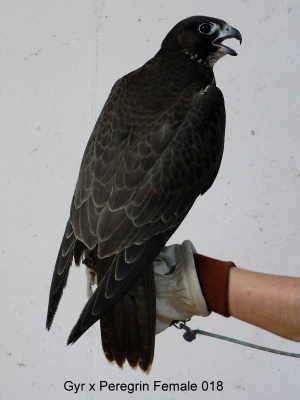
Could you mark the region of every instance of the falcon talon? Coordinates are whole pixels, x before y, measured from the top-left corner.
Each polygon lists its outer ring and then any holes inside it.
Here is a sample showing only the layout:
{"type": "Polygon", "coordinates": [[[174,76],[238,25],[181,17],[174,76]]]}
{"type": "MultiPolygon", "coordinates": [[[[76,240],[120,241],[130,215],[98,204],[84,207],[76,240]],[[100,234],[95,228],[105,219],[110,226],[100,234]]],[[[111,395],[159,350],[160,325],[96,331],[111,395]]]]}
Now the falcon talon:
{"type": "Polygon", "coordinates": [[[174,265],[170,267],[170,271],[164,274],[165,276],[173,274],[173,272],[174,272],[176,268],[176,264],[174,264],[174,265]]]}
{"type": "Polygon", "coordinates": [[[169,269],[169,271],[163,275],[171,275],[175,270],[176,266],[176,262],[174,258],[169,256],[162,252],[161,252],[156,259],[156,260],[160,261],[164,261],[169,269]]]}

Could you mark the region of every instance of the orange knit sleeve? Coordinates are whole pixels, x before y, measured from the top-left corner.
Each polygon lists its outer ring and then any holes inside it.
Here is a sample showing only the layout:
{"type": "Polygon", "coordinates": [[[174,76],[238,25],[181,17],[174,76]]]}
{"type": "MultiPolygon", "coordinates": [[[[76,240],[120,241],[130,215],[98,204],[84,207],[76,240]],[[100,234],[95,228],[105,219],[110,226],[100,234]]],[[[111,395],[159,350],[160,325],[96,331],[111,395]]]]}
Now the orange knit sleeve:
{"type": "Polygon", "coordinates": [[[194,253],[194,258],[195,266],[200,284],[202,292],[206,301],[208,309],[225,317],[229,317],[230,315],[228,311],[228,296],[229,274],[230,268],[236,266],[232,261],[227,262],[218,260],[194,253]]]}

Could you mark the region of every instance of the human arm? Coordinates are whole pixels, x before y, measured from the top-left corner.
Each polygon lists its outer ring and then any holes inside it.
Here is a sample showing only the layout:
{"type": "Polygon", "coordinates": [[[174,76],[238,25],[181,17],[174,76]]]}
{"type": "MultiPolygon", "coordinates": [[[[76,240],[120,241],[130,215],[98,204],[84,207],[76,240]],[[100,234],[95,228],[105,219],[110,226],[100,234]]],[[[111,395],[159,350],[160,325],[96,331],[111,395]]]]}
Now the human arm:
{"type": "MultiPolygon", "coordinates": [[[[157,312],[162,314],[160,310],[164,310],[164,302],[168,303],[164,318],[169,314],[169,325],[174,318],[183,320],[195,315],[206,316],[210,314],[203,311],[207,307],[208,311],[216,312],[226,317],[232,316],[288,339],[300,342],[300,278],[263,274],[236,268],[232,262],[226,262],[193,253],[193,248],[191,242],[187,241],[180,245],[176,245],[178,255],[184,249],[184,257],[176,256],[176,276],[160,274],[160,278],[155,274],[159,289],[157,308],[157,312]],[[192,288],[190,299],[191,308],[186,308],[189,283],[192,288]],[[204,301],[202,312],[198,312],[199,306],[195,306],[198,297],[198,302],[204,301]],[[186,269],[192,278],[186,281],[186,269]],[[195,279],[197,289],[200,294],[199,298],[195,292],[195,279]],[[184,304],[182,300],[182,287],[184,287],[184,304]],[[198,274],[191,275],[193,268],[198,274]],[[168,291],[167,297],[163,294],[168,291]]],[[[159,332],[166,328],[168,323],[163,329],[158,317],[159,332]]]]}
{"type": "Polygon", "coordinates": [[[300,278],[267,274],[255,272],[238,268],[231,268],[229,274],[228,307],[229,314],[234,317],[266,330],[287,339],[300,342],[300,278]]]}

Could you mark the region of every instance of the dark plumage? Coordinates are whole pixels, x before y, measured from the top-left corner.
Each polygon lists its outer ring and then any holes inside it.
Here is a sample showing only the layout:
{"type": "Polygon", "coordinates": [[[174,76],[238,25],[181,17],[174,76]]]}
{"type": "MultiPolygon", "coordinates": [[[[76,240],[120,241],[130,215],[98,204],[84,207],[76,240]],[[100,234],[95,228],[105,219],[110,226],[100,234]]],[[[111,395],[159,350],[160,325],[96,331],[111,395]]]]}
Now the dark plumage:
{"type": "Polygon", "coordinates": [[[235,51],[221,44],[224,39],[233,37],[241,41],[241,34],[223,21],[211,17],[196,16],[181,21],[166,36],[158,53],[143,66],[120,79],[115,83],[97,122],[85,150],[71,207],[70,216],[56,262],[50,292],[47,327],[50,328],[67,280],[73,257],[77,266],[83,260],[92,273],[96,273],[99,285],[85,306],[68,339],[68,344],[73,343],[93,324],[100,319],[103,349],[108,360],[122,366],[126,358],[132,367],[139,365],[142,370],[149,371],[153,360],[156,316],[154,279],[152,264],[168,240],[183,220],[198,196],[205,193],[211,186],[219,170],[224,146],[225,112],[223,95],[216,86],[212,66],[224,54],[236,55],[235,51]]]}

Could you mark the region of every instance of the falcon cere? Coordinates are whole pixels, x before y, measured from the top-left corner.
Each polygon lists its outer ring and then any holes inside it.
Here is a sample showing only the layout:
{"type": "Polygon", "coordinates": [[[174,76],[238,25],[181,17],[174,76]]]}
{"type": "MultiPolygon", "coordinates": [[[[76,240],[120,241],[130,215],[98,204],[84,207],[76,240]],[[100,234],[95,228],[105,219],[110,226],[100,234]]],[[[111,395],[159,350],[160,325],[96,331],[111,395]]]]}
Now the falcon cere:
{"type": "Polygon", "coordinates": [[[86,391],[95,391],[99,390],[101,392],[109,391],[124,392],[131,394],[135,392],[143,392],[150,391],[150,387],[154,391],[186,392],[191,391],[197,391],[197,384],[189,381],[185,383],[164,383],[160,381],[154,381],[151,386],[149,383],[144,383],[141,381],[138,383],[110,383],[104,380],[99,382],[98,389],[97,388],[96,383],[90,383],[87,385],[84,383],[79,383],[77,384],[71,381],[66,381],[64,384],[64,389],[67,391],[71,391],[75,393],[86,391]]]}

